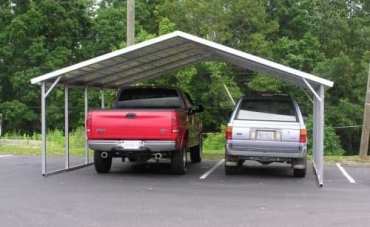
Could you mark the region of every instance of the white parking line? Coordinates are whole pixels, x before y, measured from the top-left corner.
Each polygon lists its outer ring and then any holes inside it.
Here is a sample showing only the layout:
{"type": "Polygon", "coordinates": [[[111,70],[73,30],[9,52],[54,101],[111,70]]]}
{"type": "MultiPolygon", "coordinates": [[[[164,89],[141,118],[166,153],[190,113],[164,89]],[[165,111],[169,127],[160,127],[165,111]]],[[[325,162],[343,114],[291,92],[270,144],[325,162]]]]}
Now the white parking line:
{"type": "Polygon", "coordinates": [[[205,179],[215,170],[221,165],[224,163],[225,159],[223,159],[218,162],[210,169],[201,176],[200,175],[200,180],[204,180],[205,179]]]}
{"type": "Polygon", "coordinates": [[[355,184],[356,182],[350,174],[342,167],[340,163],[336,163],[336,165],[342,173],[348,180],[350,183],[355,184]]]}
{"type": "Polygon", "coordinates": [[[4,158],[13,157],[15,155],[6,154],[8,155],[0,155],[0,158],[4,158]]]}

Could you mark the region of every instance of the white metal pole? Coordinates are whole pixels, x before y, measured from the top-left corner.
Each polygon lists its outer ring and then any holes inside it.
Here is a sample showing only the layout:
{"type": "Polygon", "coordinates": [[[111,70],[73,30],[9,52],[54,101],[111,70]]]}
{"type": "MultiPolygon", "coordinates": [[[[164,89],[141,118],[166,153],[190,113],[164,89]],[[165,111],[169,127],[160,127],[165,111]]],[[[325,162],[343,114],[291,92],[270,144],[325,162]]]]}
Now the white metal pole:
{"type": "Polygon", "coordinates": [[[227,94],[233,105],[235,105],[236,104],[234,99],[231,94],[228,88],[225,83],[223,84],[227,94]]]}
{"type": "Polygon", "coordinates": [[[70,158],[69,149],[69,90],[67,85],[65,85],[65,114],[64,112],[65,119],[65,169],[69,169],[69,156],[70,158]]]}
{"type": "Polygon", "coordinates": [[[318,100],[314,95],[313,100],[313,117],[312,122],[313,126],[312,133],[313,133],[312,138],[312,151],[313,159],[315,166],[316,169],[317,165],[316,167],[317,159],[317,110],[318,100]]]}
{"type": "Polygon", "coordinates": [[[318,153],[318,165],[320,176],[319,182],[320,186],[323,186],[324,176],[324,129],[325,125],[324,116],[324,98],[325,89],[323,85],[321,85],[319,89],[319,92],[320,98],[318,114],[319,118],[318,123],[318,141],[317,145],[318,153]]]}
{"type": "Polygon", "coordinates": [[[89,88],[85,87],[84,92],[84,98],[85,112],[84,110],[85,114],[84,113],[85,119],[84,117],[85,121],[85,164],[88,164],[89,162],[89,156],[88,147],[87,138],[86,127],[87,127],[86,123],[88,111],[88,89],[89,88]]]}
{"type": "Polygon", "coordinates": [[[99,91],[101,92],[101,108],[104,109],[105,107],[104,93],[104,91],[103,90],[99,91]]]}
{"type": "Polygon", "coordinates": [[[42,171],[42,175],[46,175],[46,154],[47,150],[46,143],[46,95],[45,97],[46,90],[46,86],[45,82],[42,82],[41,87],[41,132],[42,136],[41,155],[42,171]]]}
{"type": "Polygon", "coordinates": [[[314,165],[318,180],[319,185],[323,187],[324,161],[324,93],[325,91],[323,86],[321,85],[318,90],[317,92],[318,92],[319,97],[314,96],[314,105],[313,128],[313,153],[314,165]]]}

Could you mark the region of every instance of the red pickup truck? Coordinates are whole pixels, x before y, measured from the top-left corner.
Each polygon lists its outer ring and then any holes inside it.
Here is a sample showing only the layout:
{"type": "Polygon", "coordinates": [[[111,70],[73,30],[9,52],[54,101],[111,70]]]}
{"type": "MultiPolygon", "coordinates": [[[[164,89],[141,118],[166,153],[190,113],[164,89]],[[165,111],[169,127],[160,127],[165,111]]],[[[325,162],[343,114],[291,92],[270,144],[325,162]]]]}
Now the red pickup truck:
{"type": "Polygon", "coordinates": [[[113,109],[105,109],[89,111],[86,124],[86,128],[89,148],[94,150],[94,160],[95,168],[98,173],[106,173],[110,171],[112,162],[112,158],[120,158],[124,161],[127,159],[132,162],[144,162],[150,160],[170,159],[172,171],[177,174],[184,174],[188,167],[188,153],[192,163],[201,162],[202,142],[201,136],[202,126],[198,114],[203,111],[203,107],[199,105],[194,105],[189,95],[177,89],[152,87],[127,87],[120,89],[116,102],[113,105],[113,109]]]}

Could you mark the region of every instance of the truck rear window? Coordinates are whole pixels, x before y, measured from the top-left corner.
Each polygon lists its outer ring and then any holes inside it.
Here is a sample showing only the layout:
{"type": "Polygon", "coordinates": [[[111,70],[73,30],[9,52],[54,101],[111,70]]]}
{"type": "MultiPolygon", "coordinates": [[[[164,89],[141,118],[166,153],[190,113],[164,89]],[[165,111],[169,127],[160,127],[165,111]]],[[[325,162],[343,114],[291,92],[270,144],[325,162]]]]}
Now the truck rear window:
{"type": "Polygon", "coordinates": [[[298,122],[295,109],[292,102],[283,100],[249,100],[247,99],[242,101],[236,118],[240,120],[247,120],[270,121],[277,121],[294,122],[298,122]]]}
{"type": "Polygon", "coordinates": [[[182,103],[180,97],[175,89],[150,88],[132,88],[130,89],[126,89],[121,91],[119,95],[118,100],[116,107],[119,108],[178,108],[182,107],[182,103]]]}

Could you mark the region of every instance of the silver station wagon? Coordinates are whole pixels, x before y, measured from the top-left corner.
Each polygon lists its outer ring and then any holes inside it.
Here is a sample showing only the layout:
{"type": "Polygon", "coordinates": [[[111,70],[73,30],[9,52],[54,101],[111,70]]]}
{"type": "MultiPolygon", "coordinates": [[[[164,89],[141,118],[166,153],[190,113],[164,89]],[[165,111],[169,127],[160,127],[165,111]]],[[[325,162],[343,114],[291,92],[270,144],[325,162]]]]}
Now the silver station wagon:
{"type": "Polygon", "coordinates": [[[307,132],[301,112],[298,105],[292,98],[287,95],[282,95],[261,94],[248,97],[243,97],[238,101],[232,114],[225,133],[226,140],[225,153],[225,174],[231,174],[236,173],[243,164],[245,160],[254,160],[266,165],[275,162],[282,162],[291,164],[294,176],[299,177],[304,177],[306,173],[307,139],[307,132]]]}

